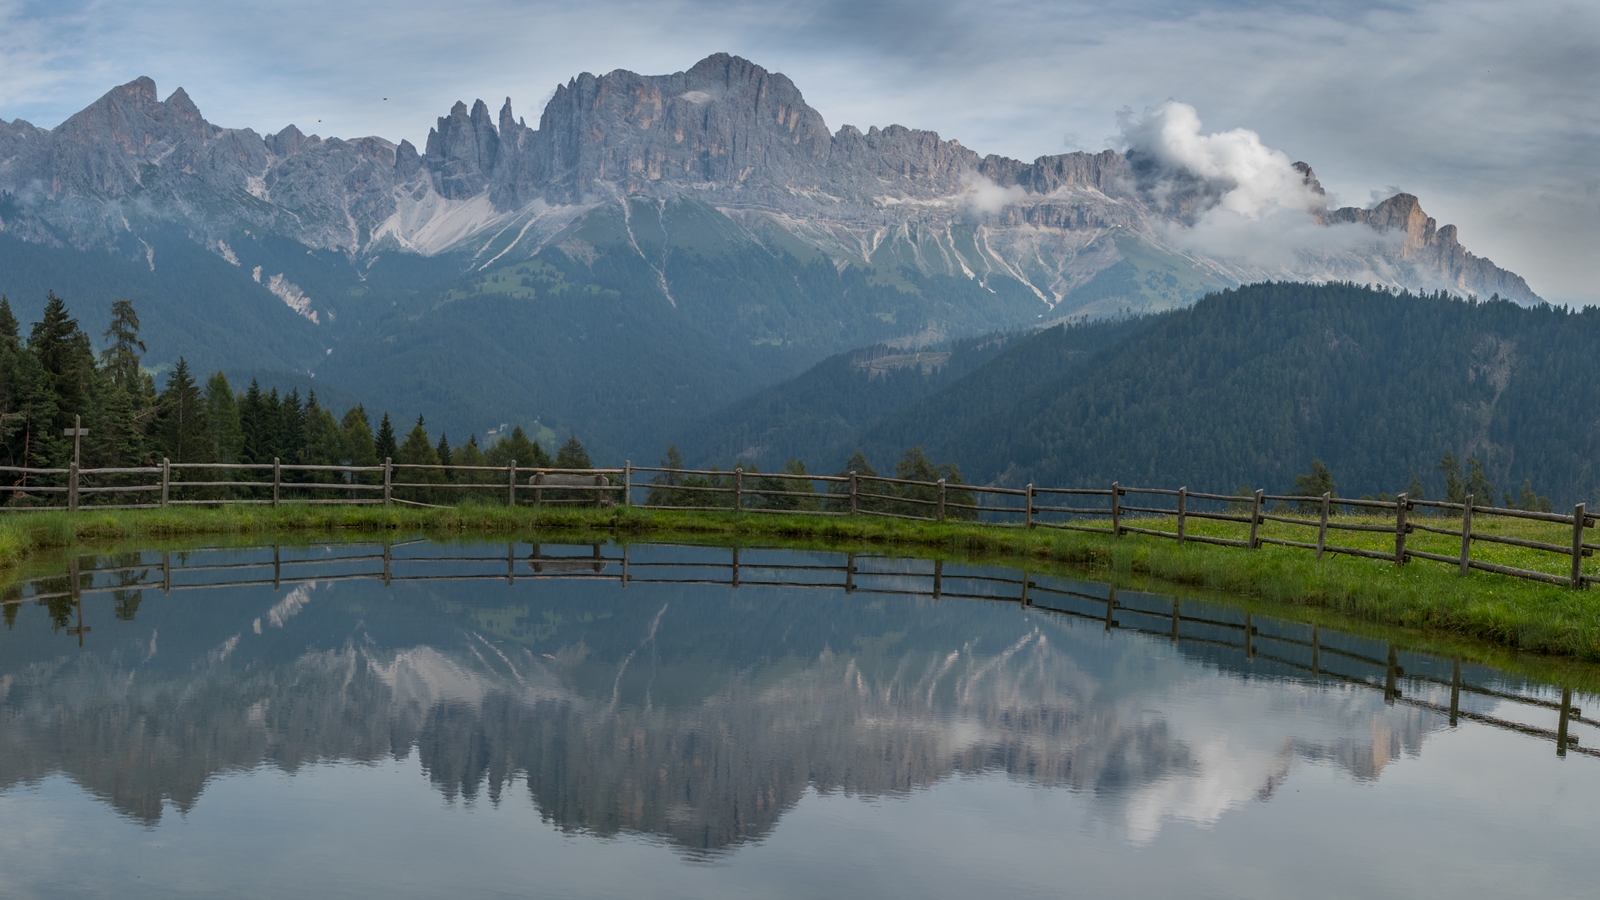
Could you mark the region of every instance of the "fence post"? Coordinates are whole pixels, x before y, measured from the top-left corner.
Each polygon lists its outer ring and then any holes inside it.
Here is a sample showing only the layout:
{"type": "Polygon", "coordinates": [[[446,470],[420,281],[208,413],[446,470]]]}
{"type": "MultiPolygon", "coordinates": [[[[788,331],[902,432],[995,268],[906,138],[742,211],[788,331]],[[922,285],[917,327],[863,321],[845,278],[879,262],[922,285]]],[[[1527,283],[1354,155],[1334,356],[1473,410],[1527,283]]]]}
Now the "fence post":
{"type": "Polygon", "coordinates": [[[1258,550],[1260,546],[1259,536],[1259,526],[1262,520],[1262,514],[1264,503],[1264,489],[1258,489],[1254,492],[1249,540],[1249,549],[1258,550]]]}
{"type": "Polygon", "coordinates": [[[73,460],[69,465],[68,506],[69,511],[74,512],[78,510],[79,488],[79,466],[77,461],[73,460]]]}
{"type": "Polygon", "coordinates": [[[1574,517],[1572,545],[1571,586],[1574,590],[1583,590],[1585,586],[1582,573],[1583,533],[1585,522],[1585,503],[1575,504],[1573,516],[1574,517]]]}
{"type": "Polygon", "coordinates": [[[1470,565],[1471,522],[1474,503],[1474,495],[1467,494],[1463,506],[1462,529],[1462,541],[1461,545],[1459,577],[1466,577],[1469,573],[1470,565]]]}
{"type": "Polygon", "coordinates": [[[1120,523],[1121,517],[1120,499],[1121,493],[1119,483],[1113,482],[1111,489],[1111,503],[1112,531],[1114,537],[1120,537],[1122,532],[1120,523]]]}
{"type": "Polygon", "coordinates": [[[1030,482],[1026,487],[1025,491],[1026,497],[1025,526],[1030,529],[1034,527],[1034,486],[1030,482]]]}
{"type": "Polygon", "coordinates": [[[1407,493],[1399,493],[1396,498],[1395,562],[1397,566],[1405,565],[1407,561],[1406,544],[1406,536],[1408,532],[1407,515],[1409,504],[1409,498],[1407,493]]]}
{"type": "Polygon", "coordinates": [[[853,470],[848,473],[849,477],[849,513],[853,516],[858,513],[858,496],[857,473],[853,470]]]}
{"type": "Polygon", "coordinates": [[[163,509],[169,506],[170,488],[170,458],[162,458],[161,477],[161,495],[160,504],[163,509]]]}
{"type": "Polygon", "coordinates": [[[943,477],[937,480],[937,491],[936,518],[939,523],[943,523],[945,519],[946,481],[943,477]]]}
{"type": "Polygon", "coordinates": [[[510,460],[507,468],[508,474],[508,507],[516,508],[516,471],[517,467],[516,460],[510,460]]]}
{"type": "MultiPolygon", "coordinates": [[[[392,504],[392,458],[385,458],[384,462],[383,481],[383,504],[387,507],[392,504]]],[[[386,574],[387,572],[387,548],[386,550],[386,574]]],[[[387,573],[386,575],[386,586],[387,584],[387,573]]]]}
{"type": "Polygon", "coordinates": [[[632,473],[631,460],[626,460],[624,467],[624,481],[623,506],[631,507],[632,473]]]}
{"type": "MultiPolygon", "coordinates": [[[[603,507],[607,492],[603,490],[597,490],[595,493],[595,508],[599,509],[603,507]]],[[[600,474],[595,474],[595,483],[597,487],[610,485],[609,479],[606,475],[600,474]]]]}
{"type": "Polygon", "coordinates": [[[1319,529],[1317,543],[1316,558],[1320,560],[1324,554],[1328,524],[1331,492],[1325,492],[1321,497],[1319,529]]]}
{"type": "Polygon", "coordinates": [[[281,480],[280,461],[279,457],[274,457],[273,466],[273,482],[272,505],[275,507],[279,504],[281,480]]]}
{"type": "Polygon", "coordinates": [[[742,467],[736,467],[734,471],[733,500],[733,508],[736,513],[741,511],[742,507],[742,480],[743,472],[742,467]]]}
{"type": "Polygon", "coordinates": [[[1177,539],[1180,545],[1184,543],[1186,536],[1186,510],[1187,490],[1186,486],[1179,488],[1177,498],[1177,539]]]}
{"type": "Polygon", "coordinates": [[[533,498],[533,506],[539,509],[542,505],[543,486],[545,475],[544,471],[536,471],[532,478],[534,486],[533,498]]]}

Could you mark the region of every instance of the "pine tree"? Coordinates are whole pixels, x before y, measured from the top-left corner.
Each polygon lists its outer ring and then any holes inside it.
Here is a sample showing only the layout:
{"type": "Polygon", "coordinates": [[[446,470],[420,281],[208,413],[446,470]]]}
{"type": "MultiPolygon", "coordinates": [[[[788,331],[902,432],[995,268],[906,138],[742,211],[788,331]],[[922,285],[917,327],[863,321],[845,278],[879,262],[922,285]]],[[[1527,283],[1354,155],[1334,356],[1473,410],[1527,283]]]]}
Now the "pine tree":
{"type": "Polygon", "coordinates": [[[0,345],[8,345],[14,349],[19,345],[19,322],[15,317],[9,303],[8,297],[0,293],[0,345]]]}
{"type": "MultiPolygon", "coordinates": [[[[309,400],[305,415],[307,440],[307,462],[316,465],[339,465],[344,463],[345,443],[342,428],[329,410],[315,402],[314,394],[309,400]]],[[[316,472],[314,480],[321,483],[333,483],[341,478],[336,473],[316,472]]]]}
{"type": "MultiPolygon", "coordinates": [[[[470,436],[468,442],[457,449],[454,454],[454,464],[465,467],[481,467],[490,465],[479,446],[475,434],[470,436]]],[[[458,472],[457,482],[468,484],[481,484],[499,480],[491,473],[474,471],[458,472]]],[[[471,500],[476,494],[467,492],[465,499],[471,500]]]]}
{"type": "Polygon", "coordinates": [[[181,357],[169,376],[167,385],[160,398],[160,410],[156,425],[156,438],[165,455],[174,462],[214,462],[216,458],[211,429],[207,419],[204,398],[191,376],[185,359],[181,357]]]}
{"type": "Polygon", "coordinates": [[[218,461],[225,463],[236,463],[241,461],[244,443],[244,434],[239,406],[224,374],[219,370],[208,379],[205,392],[206,410],[218,461]]]}
{"type": "MultiPolygon", "coordinates": [[[[869,463],[863,451],[858,449],[847,459],[844,469],[836,474],[847,477],[852,471],[859,477],[876,477],[878,473],[869,463]]],[[[835,511],[846,511],[850,508],[847,496],[849,492],[849,485],[844,482],[835,482],[830,484],[829,493],[835,496],[828,502],[828,508],[835,511]]],[[[860,498],[858,502],[858,510],[878,510],[882,502],[872,498],[860,498]]],[[[876,493],[877,491],[861,487],[858,481],[858,489],[876,493]]]]}
{"type": "Polygon", "coordinates": [[[440,465],[449,466],[453,465],[453,454],[446,433],[442,433],[435,451],[440,465]]]}
{"type": "MultiPolygon", "coordinates": [[[[61,430],[74,425],[74,416],[86,416],[92,413],[90,399],[97,373],[89,338],[70,315],[61,299],[50,291],[41,321],[34,324],[28,343],[28,353],[36,358],[45,376],[45,385],[53,397],[56,410],[55,421],[48,426],[52,436],[60,435],[61,430]]],[[[71,453],[69,441],[56,441],[51,455],[62,465],[66,462],[71,453]]]]}
{"type": "Polygon", "coordinates": [[[378,431],[374,438],[375,453],[380,463],[386,459],[394,459],[398,451],[398,446],[389,415],[386,411],[381,420],[378,431]]]}
{"type": "Polygon", "coordinates": [[[240,462],[256,464],[271,461],[270,431],[265,405],[265,399],[256,380],[252,379],[249,389],[238,402],[242,436],[240,462]]]}
{"type": "Polygon", "coordinates": [[[489,464],[495,466],[504,466],[515,460],[519,468],[542,468],[551,467],[553,463],[547,452],[539,445],[529,440],[521,427],[513,427],[511,434],[498,440],[486,453],[489,464]]]}
{"type": "Polygon", "coordinates": [[[1481,461],[1475,458],[1468,458],[1469,473],[1465,486],[1465,493],[1474,497],[1474,505],[1492,506],[1495,498],[1495,485],[1487,480],[1481,461]]]}
{"type": "Polygon", "coordinates": [[[110,323],[103,336],[111,343],[100,353],[100,362],[105,374],[112,384],[136,396],[142,384],[141,355],[146,352],[146,346],[139,338],[140,321],[131,301],[123,299],[113,302],[110,323]]]}
{"type": "Polygon", "coordinates": [[[306,458],[306,438],[305,411],[298,393],[298,389],[294,388],[282,401],[278,409],[277,444],[277,456],[285,463],[302,464],[306,458]]]}
{"type": "MultiPolygon", "coordinates": [[[[1321,459],[1314,459],[1309,473],[1296,476],[1295,488],[1290,494],[1318,499],[1298,502],[1299,509],[1303,512],[1320,511],[1320,499],[1324,493],[1337,497],[1337,488],[1330,471],[1321,459]]],[[[1330,512],[1336,512],[1338,507],[1331,507],[1330,512]]]]}
{"type": "Polygon", "coordinates": [[[588,469],[593,467],[590,459],[584,447],[575,436],[570,436],[568,441],[559,449],[554,461],[554,467],[565,469],[588,469]]]}
{"type": "MultiPolygon", "coordinates": [[[[420,416],[404,443],[398,447],[394,462],[401,465],[436,466],[440,462],[426,431],[424,417],[420,416]]],[[[406,469],[395,480],[416,483],[442,483],[444,474],[436,469],[406,469]]],[[[437,492],[425,489],[403,489],[404,498],[420,502],[433,502],[437,500],[437,492]]]]}
{"type": "Polygon", "coordinates": [[[1440,460],[1436,467],[1445,477],[1445,498],[1446,502],[1459,504],[1464,502],[1466,491],[1462,481],[1459,462],[1453,452],[1447,452],[1440,460]]]}
{"type": "MultiPolygon", "coordinates": [[[[676,472],[659,472],[652,479],[652,487],[645,501],[647,506],[682,506],[691,505],[693,492],[673,490],[683,484],[683,477],[676,472]]],[[[678,470],[684,468],[684,460],[681,452],[674,443],[669,443],[664,457],[659,463],[660,468],[678,470]]]]}
{"type": "MultiPolygon", "coordinates": [[[[377,466],[381,461],[376,454],[375,443],[364,408],[358,405],[347,411],[340,424],[343,459],[351,466],[377,466]]],[[[355,483],[377,484],[382,481],[379,473],[362,473],[352,477],[355,483]]]]}

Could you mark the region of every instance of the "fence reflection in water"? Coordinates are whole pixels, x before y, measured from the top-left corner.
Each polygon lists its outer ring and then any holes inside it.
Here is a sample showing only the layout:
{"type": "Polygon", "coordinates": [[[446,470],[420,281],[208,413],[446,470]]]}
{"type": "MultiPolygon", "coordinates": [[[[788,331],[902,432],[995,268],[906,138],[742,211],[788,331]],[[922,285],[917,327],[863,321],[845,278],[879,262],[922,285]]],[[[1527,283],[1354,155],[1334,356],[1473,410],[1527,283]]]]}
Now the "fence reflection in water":
{"type": "Polygon", "coordinates": [[[148,588],[172,591],[351,580],[396,582],[585,579],[619,583],[772,587],[1009,603],[1023,609],[1103,623],[1105,631],[1126,630],[1164,638],[1190,654],[1227,653],[1241,659],[1251,674],[1324,681],[1381,691],[1386,703],[1407,705],[1447,715],[1451,726],[1469,721],[1553,741],[1558,755],[1600,756],[1600,747],[1583,746],[1573,727],[1594,724],[1575,703],[1571,687],[1490,684],[1498,680],[1494,670],[1415,652],[1341,632],[1240,611],[1217,603],[1120,590],[1114,586],[993,567],[848,553],[839,565],[769,561],[766,551],[700,547],[694,550],[718,557],[697,561],[652,559],[627,545],[550,545],[509,543],[503,556],[434,555],[407,551],[438,547],[422,539],[401,542],[325,545],[317,555],[303,548],[270,547],[270,558],[244,562],[206,563],[207,553],[241,551],[211,549],[159,554],[133,565],[85,566],[83,557],[71,557],[68,573],[12,584],[0,598],[2,604],[66,605],[65,617],[77,623],[64,631],[82,647],[93,626],[85,623],[84,596],[109,593],[122,596],[148,588]],[[1509,704],[1491,713],[1462,707],[1463,695],[1509,704]],[[1541,724],[1554,714],[1554,728],[1541,724]]]}

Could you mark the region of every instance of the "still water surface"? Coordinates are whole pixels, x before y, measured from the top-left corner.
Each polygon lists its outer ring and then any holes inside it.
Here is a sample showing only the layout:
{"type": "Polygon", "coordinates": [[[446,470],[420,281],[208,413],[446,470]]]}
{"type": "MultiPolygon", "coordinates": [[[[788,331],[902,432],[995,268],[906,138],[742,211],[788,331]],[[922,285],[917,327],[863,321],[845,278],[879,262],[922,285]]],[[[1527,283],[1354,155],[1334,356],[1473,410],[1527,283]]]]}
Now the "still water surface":
{"type": "Polygon", "coordinates": [[[585,547],[415,543],[84,557],[74,575],[41,580],[7,596],[0,642],[0,896],[491,897],[974,897],[1589,897],[1600,889],[1600,732],[1600,700],[1472,665],[1208,604],[999,568],[831,554],[650,545],[585,547]]]}

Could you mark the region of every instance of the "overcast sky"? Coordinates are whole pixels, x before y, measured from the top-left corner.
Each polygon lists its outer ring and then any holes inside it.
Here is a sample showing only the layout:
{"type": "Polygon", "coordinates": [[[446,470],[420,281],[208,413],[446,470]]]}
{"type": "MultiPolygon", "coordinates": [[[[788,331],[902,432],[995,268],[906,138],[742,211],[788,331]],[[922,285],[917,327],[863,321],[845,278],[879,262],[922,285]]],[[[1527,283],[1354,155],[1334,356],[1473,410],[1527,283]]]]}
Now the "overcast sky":
{"type": "Polygon", "coordinates": [[[892,124],[932,129],[977,151],[1026,159],[1072,149],[1099,150],[1116,143],[1118,110],[1141,111],[1173,98],[1195,106],[1208,132],[1244,127],[1259,133],[1266,144],[1312,164],[1323,184],[1345,204],[1366,205],[1401,188],[1418,195],[1429,215],[1458,226],[1465,247],[1523,275],[1538,293],[1555,302],[1600,304],[1600,4],[1565,2],[1359,2],[1355,0],[1196,2],[1183,0],[934,2],[669,0],[544,3],[486,0],[347,2],[0,0],[0,117],[52,127],[115,85],[149,74],[164,95],[182,85],[214,123],[272,133],[290,122],[321,135],[422,139],[455,100],[512,100],[517,113],[533,123],[555,85],[583,71],[673,72],[719,50],[738,54],[790,77],[832,128],[892,124]]]}

